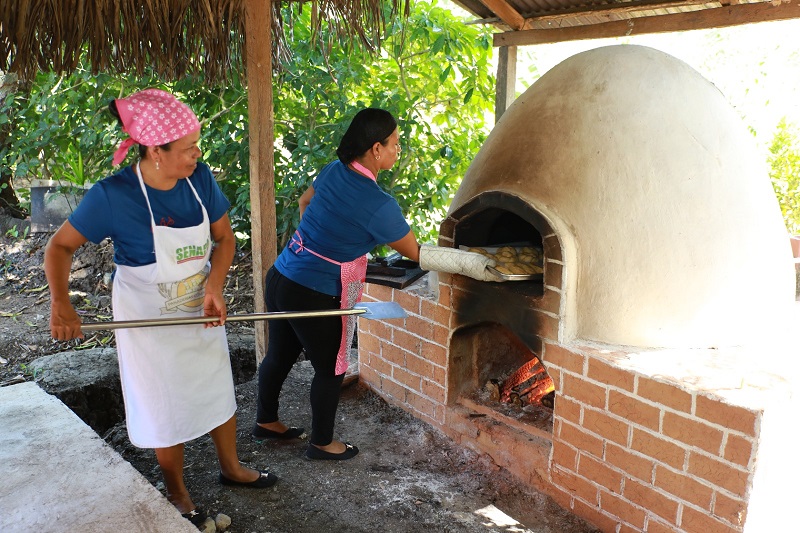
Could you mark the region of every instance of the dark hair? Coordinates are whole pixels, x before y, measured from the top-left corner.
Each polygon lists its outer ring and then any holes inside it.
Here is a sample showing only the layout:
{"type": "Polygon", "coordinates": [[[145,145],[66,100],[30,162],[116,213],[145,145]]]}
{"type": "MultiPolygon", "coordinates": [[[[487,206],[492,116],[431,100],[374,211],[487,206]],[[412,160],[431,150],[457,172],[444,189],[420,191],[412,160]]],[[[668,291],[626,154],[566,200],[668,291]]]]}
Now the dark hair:
{"type": "MultiPolygon", "coordinates": [[[[124,128],[124,125],[118,111],[117,107],[116,100],[113,100],[109,103],[108,108],[110,112],[117,120],[120,126],[124,128]]],[[[146,155],[146,146],[138,145],[139,158],[143,160],[146,155]]],[[[170,143],[166,143],[166,144],[158,146],[166,151],[170,150],[170,143]]]]}
{"type": "Polygon", "coordinates": [[[347,164],[366,152],[377,142],[385,145],[388,138],[397,127],[397,122],[390,112],[376,108],[367,108],[360,111],[355,115],[341,140],[336,152],[339,159],[342,163],[347,164]]]}

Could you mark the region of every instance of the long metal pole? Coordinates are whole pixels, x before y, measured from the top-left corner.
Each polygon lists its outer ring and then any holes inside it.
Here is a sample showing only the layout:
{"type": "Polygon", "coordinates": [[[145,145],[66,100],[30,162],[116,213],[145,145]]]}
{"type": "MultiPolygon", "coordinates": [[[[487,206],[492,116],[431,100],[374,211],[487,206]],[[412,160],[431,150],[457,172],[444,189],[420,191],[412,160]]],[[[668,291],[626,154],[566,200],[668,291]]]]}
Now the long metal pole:
{"type": "MultiPolygon", "coordinates": [[[[218,321],[220,317],[179,317],[175,318],[147,319],[122,321],[86,323],[81,326],[82,331],[112,330],[126,328],[155,327],[181,325],[200,324],[218,321]]],[[[301,311],[274,312],[231,315],[226,318],[226,322],[257,321],[281,319],[308,318],[353,315],[358,315],[368,313],[370,309],[361,307],[349,309],[301,311]]]]}

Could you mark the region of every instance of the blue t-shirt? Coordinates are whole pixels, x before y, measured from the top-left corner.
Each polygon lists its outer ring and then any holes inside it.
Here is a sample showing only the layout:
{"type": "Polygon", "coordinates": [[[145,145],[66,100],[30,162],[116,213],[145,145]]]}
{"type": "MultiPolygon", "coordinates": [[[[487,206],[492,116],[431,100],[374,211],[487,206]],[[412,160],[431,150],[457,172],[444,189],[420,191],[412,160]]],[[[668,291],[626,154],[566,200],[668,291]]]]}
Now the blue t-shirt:
{"type": "MultiPolygon", "coordinates": [[[[303,215],[298,229],[306,248],[338,262],[348,262],[364,255],[376,246],[397,241],[407,235],[410,229],[396,200],[380,189],[376,182],[353,171],[338,160],[327,165],[313,182],[314,195],[303,215]]],[[[275,266],[279,272],[295,282],[322,293],[337,296],[341,294],[340,267],[305,251],[296,254],[290,247],[291,241],[277,259],[275,266]]]]}
{"type": "MultiPolygon", "coordinates": [[[[150,217],[146,201],[139,184],[135,169],[129,166],[117,173],[94,184],[69,218],[71,225],[88,240],[97,244],[106,238],[111,238],[114,244],[114,262],[119,265],[140,266],[155,263],[155,256],[150,217]]],[[[154,189],[145,185],[156,224],[179,228],[195,226],[202,222],[202,210],[186,179],[180,179],[172,190],[165,191],[154,189]]],[[[228,211],[230,204],[219,187],[207,165],[198,162],[194,172],[189,178],[208,213],[210,223],[217,221],[228,211]]]]}

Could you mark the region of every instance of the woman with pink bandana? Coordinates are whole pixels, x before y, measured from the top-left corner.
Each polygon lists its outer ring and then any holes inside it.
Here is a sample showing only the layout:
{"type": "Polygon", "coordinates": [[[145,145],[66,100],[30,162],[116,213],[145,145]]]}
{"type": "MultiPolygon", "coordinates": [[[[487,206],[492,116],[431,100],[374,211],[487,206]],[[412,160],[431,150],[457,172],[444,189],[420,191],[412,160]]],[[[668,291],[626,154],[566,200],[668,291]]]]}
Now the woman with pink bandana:
{"type": "Polygon", "coordinates": [[[226,307],[222,292],[236,246],[227,211],[230,206],[206,165],[199,162],[200,123],[190,108],[165,91],[148,89],[111,102],[109,108],[129,136],[114,154],[113,165],[122,163],[131,145],[139,144],[139,161],[94,185],[70,217],[51,238],[45,251],[45,270],[51,293],[51,334],[59,341],[82,337],[81,320],[69,300],[68,285],[73,253],[87,241],[98,243],[108,237],[114,242],[115,271],[112,298],[114,321],[185,316],[220,316],[219,322],[167,328],[118,329],[115,334],[129,439],[137,447],[154,449],[163,474],[169,500],[187,518],[199,527],[206,516],[192,501],[183,480],[184,443],[210,432],[218,454],[221,484],[261,488],[273,486],[278,477],[265,470],[248,469],[239,462],[236,447],[235,394],[224,327],[226,307]]]}

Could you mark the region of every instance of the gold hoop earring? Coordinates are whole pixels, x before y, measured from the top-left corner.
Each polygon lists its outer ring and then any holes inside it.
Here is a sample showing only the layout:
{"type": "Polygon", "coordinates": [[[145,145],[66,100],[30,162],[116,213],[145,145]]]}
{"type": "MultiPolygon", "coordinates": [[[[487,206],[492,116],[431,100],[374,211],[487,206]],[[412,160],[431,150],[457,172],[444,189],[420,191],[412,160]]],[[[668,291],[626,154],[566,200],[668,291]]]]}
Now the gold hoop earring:
{"type": "Polygon", "coordinates": [[[378,156],[377,154],[375,157],[376,160],[379,160],[380,158],[379,154],[378,156]]]}

